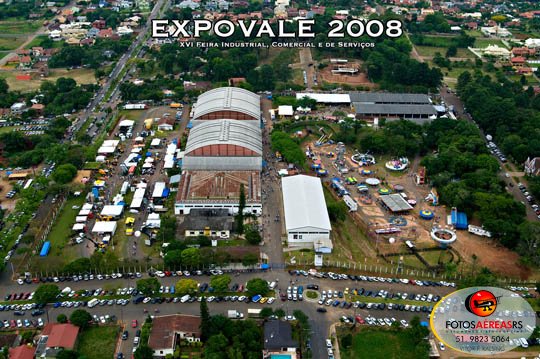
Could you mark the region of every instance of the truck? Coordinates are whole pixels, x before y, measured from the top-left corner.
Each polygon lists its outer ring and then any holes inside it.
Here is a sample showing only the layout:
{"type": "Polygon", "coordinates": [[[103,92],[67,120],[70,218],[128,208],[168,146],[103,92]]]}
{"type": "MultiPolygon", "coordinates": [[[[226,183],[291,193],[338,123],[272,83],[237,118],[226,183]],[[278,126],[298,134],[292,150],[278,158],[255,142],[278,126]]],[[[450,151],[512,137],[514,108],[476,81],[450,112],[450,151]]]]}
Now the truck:
{"type": "Polygon", "coordinates": [[[145,104],[140,103],[137,103],[133,104],[128,104],[124,105],[123,109],[128,110],[142,110],[147,109],[147,105],[145,104]]]}
{"type": "Polygon", "coordinates": [[[97,305],[100,301],[98,298],[94,298],[89,301],[88,300],[87,306],[90,308],[92,308],[97,305]]]}
{"type": "Polygon", "coordinates": [[[244,318],[244,314],[235,310],[228,310],[228,318],[231,319],[242,319],[244,318]]]}
{"type": "Polygon", "coordinates": [[[262,309],[249,308],[248,311],[248,317],[253,318],[259,318],[262,309]]]}

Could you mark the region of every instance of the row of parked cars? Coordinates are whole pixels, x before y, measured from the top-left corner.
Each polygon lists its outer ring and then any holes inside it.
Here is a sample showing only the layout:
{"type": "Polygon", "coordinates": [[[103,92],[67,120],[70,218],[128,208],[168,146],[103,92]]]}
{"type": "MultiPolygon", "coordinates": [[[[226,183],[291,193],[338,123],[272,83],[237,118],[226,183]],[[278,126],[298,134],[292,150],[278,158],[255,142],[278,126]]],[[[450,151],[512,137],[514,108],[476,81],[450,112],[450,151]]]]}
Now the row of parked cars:
{"type": "Polygon", "coordinates": [[[375,282],[398,283],[422,286],[436,286],[455,287],[455,282],[421,280],[401,278],[379,277],[359,275],[345,274],[329,272],[320,272],[314,269],[310,269],[309,271],[301,270],[288,270],[289,274],[298,276],[302,275],[306,277],[311,276],[318,278],[328,278],[334,280],[349,280],[358,281],[375,282]]]}
{"type": "Polygon", "coordinates": [[[123,278],[131,278],[129,279],[141,278],[142,274],[138,272],[133,273],[129,273],[121,274],[123,273],[101,274],[83,274],[68,276],[59,276],[37,277],[32,278],[28,277],[18,279],[17,281],[20,285],[25,284],[55,282],[53,283],[66,282],[72,282],[95,280],[93,279],[101,280],[105,280],[123,278]]]}
{"type": "Polygon", "coordinates": [[[0,329],[4,329],[25,328],[31,328],[29,327],[39,328],[44,326],[44,322],[41,317],[36,319],[18,319],[6,320],[0,321],[0,329]]]}

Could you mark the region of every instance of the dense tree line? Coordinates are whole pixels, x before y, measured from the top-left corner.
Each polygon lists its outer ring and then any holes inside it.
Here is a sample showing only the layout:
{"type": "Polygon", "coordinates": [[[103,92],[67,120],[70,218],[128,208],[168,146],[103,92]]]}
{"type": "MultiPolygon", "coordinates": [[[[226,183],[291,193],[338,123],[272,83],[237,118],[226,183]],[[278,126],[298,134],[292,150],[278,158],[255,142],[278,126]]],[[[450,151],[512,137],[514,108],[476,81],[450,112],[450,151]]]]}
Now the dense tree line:
{"type": "Polygon", "coordinates": [[[181,80],[168,79],[158,75],[154,80],[145,80],[143,84],[135,84],[131,82],[125,82],[120,84],[120,92],[124,101],[136,101],[145,100],[162,101],[166,96],[162,90],[170,90],[175,93],[171,96],[167,97],[173,100],[181,100],[185,94],[183,84],[181,80]]]}
{"type": "Polygon", "coordinates": [[[97,85],[77,85],[76,81],[71,78],[65,78],[61,77],[54,82],[46,81],[41,84],[40,89],[40,93],[43,95],[42,102],[45,106],[45,113],[48,114],[58,115],[73,112],[85,108],[91,99],[94,93],[97,89],[97,85]]]}
{"type": "Polygon", "coordinates": [[[233,359],[237,358],[254,359],[260,358],[262,349],[263,340],[261,326],[256,322],[252,320],[246,320],[234,321],[222,315],[211,316],[207,319],[202,315],[200,316],[203,321],[201,325],[205,341],[204,352],[204,357],[208,359],[219,359],[228,358],[233,359]],[[208,324],[204,323],[207,320],[208,324]]]}
{"type": "Polygon", "coordinates": [[[410,22],[408,24],[409,31],[413,33],[427,33],[431,32],[438,33],[447,33],[451,32],[451,27],[448,22],[443,13],[438,12],[434,14],[426,15],[423,21],[419,22],[414,19],[410,22]]]}
{"type": "Polygon", "coordinates": [[[271,135],[272,146],[272,150],[280,152],[283,157],[286,161],[290,163],[294,163],[302,168],[306,158],[304,153],[297,142],[293,139],[287,133],[279,131],[273,131],[271,135]]]}
{"type": "Polygon", "coordinates": [[[508,80],[503,74],[498,74],[496,82],[490,77],[477,72],[473,74],[465,72],[459,76],[457,88],[460,96],[465,102],[467,109],[484,132],[493,136],[496,142],[507,156],[514,159],[521,164],[529,157],[540,156],[540,95],[535,95],[534,90],[530,88],[524,89],[522,85],[508,80]]]}
{"type": "Polygon", "coordinates": [[[99,68],[104,62],[117,60],[128,49],[133,40],[128,37],[123,37],[119,40],[105,39],[96,39],[96,42],[91,46],[86,45],[82,46],[67,46],[62,48],[59,52],[52,56],[48,63],[50,68],[73,67],[85,66],[95,69],[99,68]]]}
{"type": "Polygon", "coordinates": [[[436,151],[425,157],[421,163],[426,166],[431,183],[438,189],[441,202],[478,218],[486,229],[492,232],[506,246],[513,249],[518,245],[519,237],[518,226],[524,221],[525,209],[523,205],[517,202],[505,191],[503,182],[496,177],[500,167],[497,160],[488,153],[478,130],[473,124],[463,121],[455,121],[447,119],[438,119],[426,127],[425,144],[436,151]]]}
{"type": "MultiPolygon", "coordinates": [[[[13,1],[0,4],[0,20],[4,20],[12,18],[22,18],[27,19],[31,13],[36,12],[40,12],[39,5],[42,3],[34,0],[13,0],[13,1]]],[[[56,2],[57,6],[61,7],[65,5],[70,1],[66,0],[59,0],[54,2],[56,2]]],[[[52,15],[52,12],[48,11],[48,13],[52,15]]]]}

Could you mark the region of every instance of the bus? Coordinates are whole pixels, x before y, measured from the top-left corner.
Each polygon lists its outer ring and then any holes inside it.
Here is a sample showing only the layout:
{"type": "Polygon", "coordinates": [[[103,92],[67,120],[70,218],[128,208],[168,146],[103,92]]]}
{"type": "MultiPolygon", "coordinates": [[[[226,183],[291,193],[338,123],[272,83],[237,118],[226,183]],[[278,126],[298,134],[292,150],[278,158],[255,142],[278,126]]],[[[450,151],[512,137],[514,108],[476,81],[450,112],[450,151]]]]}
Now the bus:
{"type": "Polygon", "coordinates": [[[48,241],[46,241],[43,246],[40,252],[40,257],[46,257],[48,254],[50,250],[51,243],[48,241]]]}

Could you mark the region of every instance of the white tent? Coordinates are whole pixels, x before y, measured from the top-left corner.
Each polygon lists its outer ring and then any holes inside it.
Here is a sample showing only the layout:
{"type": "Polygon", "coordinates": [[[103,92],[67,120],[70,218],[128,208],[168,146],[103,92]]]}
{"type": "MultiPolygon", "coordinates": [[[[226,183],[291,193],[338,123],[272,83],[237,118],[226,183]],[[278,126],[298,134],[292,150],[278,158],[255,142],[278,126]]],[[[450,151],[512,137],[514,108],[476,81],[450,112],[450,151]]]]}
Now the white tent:
{"type": "Polygon", "coordinates": [[[147,157],[144,162],[146,163],[150,163],[154,162],[154,158],[150,157],[147,157]]]}
{"type": "Polygon", "coordinates": [[[294,106],[286,105],[282,105],[278,107],[278,115],[281,116],[292,116],[294,112],[293,107],[294,106]]]}
{"type": "Polygon", "coordinates": [[[85,203],[82,207],[83,210],[92,210],[93,208],[93,204],[91,203],[85,203]]]}
{"type": "Polygon", "coordinates": [[[117,222],[115,221],[97,221],[94,226],[92,230],[92,233],[109,233],[114,234],[117,228],[117,222]]]}
{"type": "Polygon", "coordinates": [[[78,223],[85,223],[87,220],[88,219],[86,215],[85,217],[84,215],[82,216],[77,216],[75,220],[77,224],[78,223]]]}
{"type": "Polygon", "coordinates": [[[73,231],[80,231],[84,230],[85,226],[85,224],[81,223],[75,223],[72,228],[73,231]]]}
{"type": "Polygon", "coordinates": [[[173,143],[172,143],[168,145],[166,150],[166,154],[174,154],[176,152],[177,148],[177,146],[173,143]]]}
{"type": "Polygon", "coordinates": [[[106,158],[105,156],[101,155],[98,156],[97,155],[95,161],[98,162],[103,163],[101,162],[105,162],[106,158]]]}
{"type": "Polygon", "coordinates": [[[160,217],[158,213],[150,213],[148,216],[146,223],[146,226],[152,228],[160,228],[160,224],[161,222],[160,217]]]}
{"type": "Polygon", "coordinates": [[[174,168],[174,160],[165,160],[164,163],[164,169],[170,169],[174,168]]]}
{"type": "Polygon", "coordinates": [[[149,162],[145,163],[144,163],[142,167],[143,168],[151,168],[153,167],[152,163],[147,163],[149,162]]]}
{"type": "Polygon", "coordinates": [[[163,196],[163,192],[165,188],[166,185],[165,182],[156,182],[154,188],[152,196],[152,198],[160,198],[163,196]]]}
{"type": "Polygon", "coordinates": [[[131,151],[131,153],[135,153],[137,154],[141,152],[142,150],[142,148],[140,147],[134,147],[131,151]]]}
{"type": "Polygon", "coordinates": [[[119,123],[119,127],[132,127],[134,125],[134,121],[132,120],[123,120],[119,123]]]}
{"type": "Polygon", "coordinates": [[[151,142],[150,146],[155,147],[160,146],[161,142],[161,139],[157,138],[154,138],[151,142]]]}
{"type": "Polygon", "coordinates": [[[78,216],[85,216],[85,217],[89,215],[91,212],[91,210],[87,209],[81,209],[78,214],[78,216]]]}
{"type": "Polygon", "coordinates": [[[103,216],[107,216],[118,217],[122,214],[124,207],[120,205],[105,205],[102,210],[100,214],[103,216]]]}
{"type": "Polygon", "coordinates": [[[115,147],[107,147],[103,146],[99,148],[98,151],[99,154],[111,154],[115,152],[115,147]]]}

